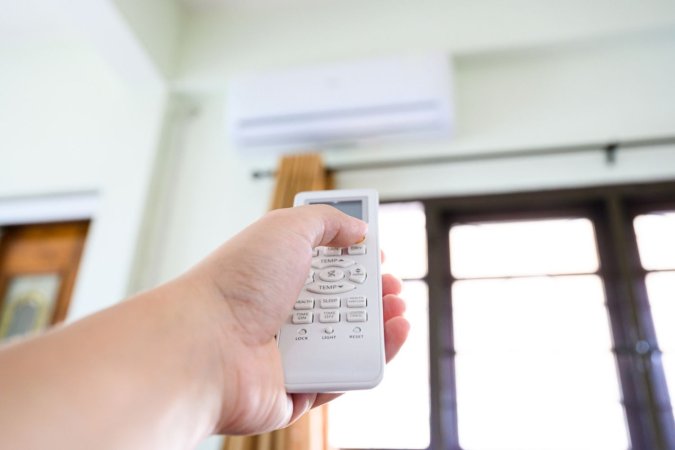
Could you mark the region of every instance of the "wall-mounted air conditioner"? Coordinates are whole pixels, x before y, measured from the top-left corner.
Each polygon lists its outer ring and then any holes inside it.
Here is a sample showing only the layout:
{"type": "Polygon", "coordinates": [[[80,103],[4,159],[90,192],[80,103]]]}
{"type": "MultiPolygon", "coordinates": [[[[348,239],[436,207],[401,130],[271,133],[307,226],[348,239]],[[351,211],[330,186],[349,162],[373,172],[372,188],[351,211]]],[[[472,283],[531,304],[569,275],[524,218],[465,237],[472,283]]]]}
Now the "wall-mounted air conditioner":
{"type": "Polygon", "coordinates": [[[406,138],[451,136],[453,126],[453,115],[451,90],[450,59],[443,55],[408,57],[380,59],[247,75],[235,79],[229,84],[227,113],[230,136],[235,146],[243,151],[271,149],[293,150],[322,149],[406,138]]]}

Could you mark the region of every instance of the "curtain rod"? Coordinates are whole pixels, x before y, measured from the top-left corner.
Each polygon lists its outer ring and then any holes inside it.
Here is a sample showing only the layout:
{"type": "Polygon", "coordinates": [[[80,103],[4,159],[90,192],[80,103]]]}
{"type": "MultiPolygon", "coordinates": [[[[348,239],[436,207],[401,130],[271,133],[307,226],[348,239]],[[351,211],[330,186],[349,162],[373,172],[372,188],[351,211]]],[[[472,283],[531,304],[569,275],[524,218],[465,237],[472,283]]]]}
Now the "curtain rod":
{"type": "MultiPolygon", "coordinates": [[[[372,161],[330,165],[325,168],[330,172],[343,172],[384,169],[403,167],[469,162],[530,157],[572,154],[596,151],[605,152],[607,164],[615,163],[617,149],[636,149],[647,147],[675,144],[675,136],[659,137],[609,142],[605,143],[584,144],[565,146],[542,147],[511,151],[488,151],[475,154],[468,154],[433,156],[429,156],[417,158],[403,158],[391,160],[372,161]]],[[[251,173],[254,179],[270,178],[276,176],[276,169],[256,170],[251,173]]]]}

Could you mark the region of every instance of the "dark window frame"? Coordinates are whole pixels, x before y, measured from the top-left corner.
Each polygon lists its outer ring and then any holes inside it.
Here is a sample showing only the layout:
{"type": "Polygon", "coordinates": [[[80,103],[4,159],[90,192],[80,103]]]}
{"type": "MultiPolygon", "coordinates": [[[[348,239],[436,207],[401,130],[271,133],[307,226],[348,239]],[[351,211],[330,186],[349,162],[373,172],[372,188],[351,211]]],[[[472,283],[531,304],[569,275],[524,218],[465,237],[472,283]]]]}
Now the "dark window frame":
{"type": "Polygon", "coordinates": [[[428,263],[430,356],[431,412],[431,449],[460,449],[458,437],[451,287],[454,280],[450,272],[449,237],[450,227],[457,224],[480,221],[519,220],[565,217],[585,217],[591,220],[595,229],[600,263],[599,273],[606,290],[606,301],[631,445],[634,450],[675,449],[675,431],[672,426],[673,416],[645,286],[646,271],[641,267],[632,220],[639,214],[663,210],[675,210],[675,182],[653,184],[636,184],[535,192],[489,195],[423,200],[427,217],[428,263]]]}
{"type": "Polygon", "coordinates": [[[459,450],[455,373],[451,287],[454,280],[451,274],[449,232],[451,226],[471,222],[585,217],[592,221],[596,234],[600,265],[598,273],[604,284],[615,358],[632,450],[675,450],[675,431],[671,406],[647,296],[645,281],[646,272],[641,266],[632,219],[641,214],[665,210],[675,210],[675,181],[643,184],[633,184],[443,198],[404,198],[386,201],[391,203],[421,202],[425,209],[428,256],[428,274],[418,280],[426,282],[429,290],[430,414],[430,450],[459,450]]]}

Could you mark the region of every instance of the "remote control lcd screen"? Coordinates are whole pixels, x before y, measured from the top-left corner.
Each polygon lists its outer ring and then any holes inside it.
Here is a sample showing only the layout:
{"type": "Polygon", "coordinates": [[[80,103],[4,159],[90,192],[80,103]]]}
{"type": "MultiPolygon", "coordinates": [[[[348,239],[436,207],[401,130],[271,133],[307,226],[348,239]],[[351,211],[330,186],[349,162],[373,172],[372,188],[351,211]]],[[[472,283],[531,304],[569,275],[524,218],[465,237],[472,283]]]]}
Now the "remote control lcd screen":
{"type": "Polygon", "coordinates": [[[317,202],[314,204],[326,204],[334,207],[338,209],[344,213],[364,221],[363,212],[363,202],[359,200],[354,201],[349,201],[327,202],[317,202]]]}

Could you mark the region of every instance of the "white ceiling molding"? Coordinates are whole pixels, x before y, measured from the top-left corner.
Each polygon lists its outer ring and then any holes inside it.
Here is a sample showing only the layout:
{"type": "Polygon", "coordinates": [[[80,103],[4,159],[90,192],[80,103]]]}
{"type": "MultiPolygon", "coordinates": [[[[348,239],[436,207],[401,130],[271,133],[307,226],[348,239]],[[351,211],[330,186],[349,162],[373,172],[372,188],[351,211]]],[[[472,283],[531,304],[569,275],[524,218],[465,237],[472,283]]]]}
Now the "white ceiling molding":
{"type": "Polygon", "coordinates": [[[99,195],[95,192],[82,192],[61,194],[21,197],[0,198],[0,226],[55,222],[92,219],[95,215],[99,201],[99,195]]]}

